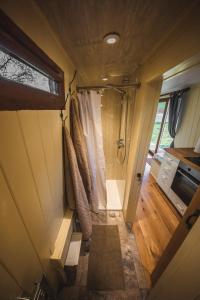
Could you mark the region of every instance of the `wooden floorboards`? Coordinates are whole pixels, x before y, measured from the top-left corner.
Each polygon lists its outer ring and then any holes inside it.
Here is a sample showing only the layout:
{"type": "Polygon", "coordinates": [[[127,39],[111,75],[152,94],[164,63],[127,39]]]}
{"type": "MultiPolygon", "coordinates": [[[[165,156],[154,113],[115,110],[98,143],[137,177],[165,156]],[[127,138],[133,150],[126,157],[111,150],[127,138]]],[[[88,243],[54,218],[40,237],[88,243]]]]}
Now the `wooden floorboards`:
{"type": "Polygon", "coordinates": [[[180,217],[179,215],[156,183],[154,178],[150,174],[148,165],[147,165],[143,182],[139,201],[136,214],[136,220],[133,225],[133,229],[135,236],[141,259],[143,266],[144,266],[146,278],[150,286],[150,275],[154,269],[165,248],[172,236],[176,228],[180,221],[180,217]]]}

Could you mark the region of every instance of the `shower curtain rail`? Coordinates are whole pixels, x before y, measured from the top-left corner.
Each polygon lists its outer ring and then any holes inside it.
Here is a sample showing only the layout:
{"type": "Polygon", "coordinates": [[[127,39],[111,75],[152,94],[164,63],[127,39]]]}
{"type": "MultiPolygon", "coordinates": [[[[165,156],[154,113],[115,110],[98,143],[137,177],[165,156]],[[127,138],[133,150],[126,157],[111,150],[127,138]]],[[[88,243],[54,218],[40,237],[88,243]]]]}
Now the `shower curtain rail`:
{"type": "Polygon", "coordinates": [[[108,89],[112,89],[117,90],[122,93],[124,92],[124,91],[120,89],[131,88],[138,88],[140,87],[140,83],[138,82],[135,83],[130,84],[122,85],[124,84],[120,85],[112,84],[105,85],[89,86],[77,86],[76,88],[78,92],[80,92],[84,90],[95,90],[108,89]]]}

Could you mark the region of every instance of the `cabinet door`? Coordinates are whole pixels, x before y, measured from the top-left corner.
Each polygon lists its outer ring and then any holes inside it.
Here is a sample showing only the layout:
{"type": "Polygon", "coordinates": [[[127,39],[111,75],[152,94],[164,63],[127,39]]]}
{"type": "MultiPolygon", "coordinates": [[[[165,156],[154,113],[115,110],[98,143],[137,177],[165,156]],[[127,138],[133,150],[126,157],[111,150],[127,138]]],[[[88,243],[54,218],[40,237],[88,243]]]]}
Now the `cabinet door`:
{"type": "Polygon", "coordinates": [[[152,274],[151,277],[153,286],[160,277],[160,285],[158,281],[157,287],[155,286],[155,293],[153,292],[148,299],[160,299],[164,300],[173,299],[175,300],[180,299],[184,300],[193,299],[199,299],[198,296],[200,293],[199,276],[200,262],[199,258],[200,240],[200,219],[198,219],[191,230],[186,226],[187,219],[197,211],[200,209],[200,187],[199,187],[191,202],[182,218],[169,243],[165,249],[152,274]],[[160,286],[160,290],[156,289],[160,286]],[[168,280],[164,280],[168,278],[168,280]]]}
{"type": "Polygon", "coordinates": [[[165,193],[168,194],[171,185],[177,169],[178,168],[179,160],[172,156],[166,153],[163,159],[158,176],[157,181],[158,185],[162,188],[165,193]]]}
{"type": "Polygon", "coordinates": [[[168,176],[168,170],[169,166],[167,160],[167,156],[166,153],[161,164],[161,166],[158,174],[157,181],[158,184],[162,189],[166,194],[168,192],[169,188],[167,184],[168,176]]]}

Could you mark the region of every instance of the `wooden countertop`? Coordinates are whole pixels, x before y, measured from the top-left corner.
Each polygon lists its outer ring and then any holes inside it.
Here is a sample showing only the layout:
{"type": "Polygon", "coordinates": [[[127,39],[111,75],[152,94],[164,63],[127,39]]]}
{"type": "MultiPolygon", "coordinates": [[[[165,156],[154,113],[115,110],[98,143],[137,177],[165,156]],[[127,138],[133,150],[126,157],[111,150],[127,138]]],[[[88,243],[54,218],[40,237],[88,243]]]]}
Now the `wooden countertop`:
{"type": "Polygon", "coordinates": [[[199,171],[200,171],[200,166],[197,165],[187,159],[186,157],[200,157],[200,152],[199,154],[194,152],[194,148],[165,148],[164,150],[170,154],[177,158],[186,164],[199,171]]]}

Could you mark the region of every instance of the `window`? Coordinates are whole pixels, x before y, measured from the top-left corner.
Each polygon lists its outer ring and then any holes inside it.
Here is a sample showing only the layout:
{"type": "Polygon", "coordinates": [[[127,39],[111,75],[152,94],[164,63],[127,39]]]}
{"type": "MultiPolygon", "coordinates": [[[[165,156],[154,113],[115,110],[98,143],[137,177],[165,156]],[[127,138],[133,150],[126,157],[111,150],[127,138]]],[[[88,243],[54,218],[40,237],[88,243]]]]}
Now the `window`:
{"type": "Polygon", "coordinates": [[[162,152],[164,148],[170,147],[171,144],[173,140],[170,135],[168,129],[169,112],[169,108],[168,106],[167,110],[163,126],[162,131],[161,137],[158,145],[158,150],[156,151],[161,152],[162,152]]]}
{"type": "Polygon", "coordinates": [[[49,77],[45,74],[43,74],[32,66],[25,62],[16,58],[11,54],[6,53],[5,50],[0,49],[0,77],[1,77],[8,80],[14,81],[19,83],[51,93],[56,94],[54,95],[58,94],[57,87],[57,82],[49,77]]]}
{"type": "Polygon", "coordinates": [[[172,139],[169,134],[168,129],[168,103],[168,99],[163,100],[159,101],[156,116],[154,125],[151,139],[149,152],[152,154],[159,152],[163,152],[163,149],[170,146],[172,139]]]}
{"type": "Polygon", "coordinates": [[[0,10],[0,110],[34,109],[63,109],[65,101],[64,96],[64,73],[31,39],[27,36],[0,10]]]}

